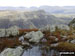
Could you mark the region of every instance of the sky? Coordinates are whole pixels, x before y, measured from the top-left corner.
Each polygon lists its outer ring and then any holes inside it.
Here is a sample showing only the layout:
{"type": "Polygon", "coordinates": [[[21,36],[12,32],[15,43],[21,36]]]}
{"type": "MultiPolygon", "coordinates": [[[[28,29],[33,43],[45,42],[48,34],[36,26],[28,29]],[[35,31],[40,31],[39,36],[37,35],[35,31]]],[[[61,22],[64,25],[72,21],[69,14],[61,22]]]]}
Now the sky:
{"type": "Polygon", "coordinates": [[[45,5],[52,6],[75,6],[75,0],[0,0],[0,6],[9,6],[18,7],[22,6],[25,7],[29,7],[36,6],[37,7],[45,5]]]}

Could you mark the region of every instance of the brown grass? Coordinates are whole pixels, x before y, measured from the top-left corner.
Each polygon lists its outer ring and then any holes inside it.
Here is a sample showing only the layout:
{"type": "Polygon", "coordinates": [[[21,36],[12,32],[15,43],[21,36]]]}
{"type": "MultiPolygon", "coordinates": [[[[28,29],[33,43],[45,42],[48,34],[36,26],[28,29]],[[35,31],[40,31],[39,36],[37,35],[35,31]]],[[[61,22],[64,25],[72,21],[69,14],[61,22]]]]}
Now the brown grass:
{"type": "Polygon", "coordinates": [[[70,43],[66,42],[60,42],[58,46],[56,48],[57,50],[64,51],[75,51],[75,44],[70,43]]]}

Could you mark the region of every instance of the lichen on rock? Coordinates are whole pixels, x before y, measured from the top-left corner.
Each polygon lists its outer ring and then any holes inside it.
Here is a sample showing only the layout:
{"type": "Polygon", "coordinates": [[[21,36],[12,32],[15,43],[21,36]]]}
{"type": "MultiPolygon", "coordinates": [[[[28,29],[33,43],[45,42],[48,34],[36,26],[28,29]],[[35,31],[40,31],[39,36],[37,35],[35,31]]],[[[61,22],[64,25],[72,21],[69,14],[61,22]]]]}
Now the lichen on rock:
{"type": "Polygon", "coordinates": [[[29,41],[32,42],[37,42],[38,43],[39,42],[42,37],[43,39],[44,34],[40,31],[35,32],[33,31],[28,33],[23,37],[28,38],[29,38],[29,41]]]}
{"type": "Polygon", "coordinates": [[[3,52],[1,52],[0,56],[20,56],[23,51],[24,50],[20,47],[18,47],[14,49],[10,48],[5,49],[3,52]]]}

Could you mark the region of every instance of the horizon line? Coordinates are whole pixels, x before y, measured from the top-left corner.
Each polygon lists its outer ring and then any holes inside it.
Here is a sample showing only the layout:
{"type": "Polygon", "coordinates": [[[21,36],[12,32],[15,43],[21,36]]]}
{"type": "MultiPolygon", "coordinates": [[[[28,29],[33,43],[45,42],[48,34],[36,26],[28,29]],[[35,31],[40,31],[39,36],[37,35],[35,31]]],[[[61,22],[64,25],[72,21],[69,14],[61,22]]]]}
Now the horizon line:
{"type": "Polygon", "coordinates": [[[39,6],[29,6],[31,7],[23,6],[0,6],[1,7],[27,7],[25,8],[37,7],[38,8],[42,6],[46,6],[57,7],[75,7],[75,5],[67,6],[58,6],[46,5],[43,5],[39,6]]]}

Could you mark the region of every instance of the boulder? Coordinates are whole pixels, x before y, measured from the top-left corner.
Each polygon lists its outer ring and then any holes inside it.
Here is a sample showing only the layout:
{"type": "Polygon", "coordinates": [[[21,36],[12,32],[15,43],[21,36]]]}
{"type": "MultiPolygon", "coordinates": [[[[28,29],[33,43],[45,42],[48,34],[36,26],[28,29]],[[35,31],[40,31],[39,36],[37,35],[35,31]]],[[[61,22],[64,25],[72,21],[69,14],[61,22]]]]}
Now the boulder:
{"type": "Polygon", "coordinates": [[[51,44],[51,47],[56,47],[60,44],[58,43],[53,43],[55,44],[51,44]]]}
{"type": "Polygon", "coordinates": [[[20,36],[22,37],[19,37],[19,41],[23,42],[24,40],[24,36],[20,36]]]}
{"type": "Polygon", "coordinates": [[[6,36],[11,36],[9,35],[15,36],[19,34],[19,28],[17,26],[13,26],[7,29],[6,30],[6,36]]]}
{"type": "Polygon", "coordinates": [[[24,36],[20,36],[22,37],[19,37],[19,41],[21,41],[22,45],[29,45],[27,46],[31,45],[25,40],[24,41],[24,36]]]}
{"type": "Polygon", "coordinates": [[[50,31],[53,32],[55,31],[55,27],[57,27],[55,25],[51,25],[50,27],[50,31]]]}
{"type": "Polygon", "coordinates": [[[75,39],[70,42],[74,44],[75,44],[75,39]]]}
{"type": "Polygon", "coordinates": [[[59,29],[70,30],[70,27],[67,25],[59,24],[61,25],[57,25],[59,29]]]}
{"type": "Polygon", "coordinates": [[[50,26],[48,24],[47,26],[41,28],[38,30],[43,32],[44,31],[50,31],[50,26]]]}
{"type": "Polygon", "coordinates": [[[11,32],[11,35],[15,36],[19,34],[19,28],[16,26],[12,26],[14,27],[9,28],[11,32]]]}
{"type": "Polygon", "coordinates": [[[43,39],[44,34],[40,31],[35,32],[33,31],[28,33],[23,37],[30,39],[28,40],[31,42],[37,42],[38,43],[39,42],[42,37],[43,39]]]}
{"type": "Polygon", "coordinates": [[[5,29],[0,29],[0,37],[4,37],[5,35],[5,29]]]}
{"type": "Polygon", "coordinates": [[[46,26],[39,29],[39,30],[43,32],[44,31],[48,31],[52,32],[55,31],[55,25],[48,25],[46,26]]]}
{"type": "Polygon", "coordinates": [[[10,29],[6,29],[6,35],[5,36],[7,37],[11,35],[11,33],[10,29]]]}
{"type": "Polygon", "coordinates": [[[23,51],[24,50],[20,47],[15,48],[17,49],[8,48],[6,49],[2,52],[1,52],[0,56],[21,56],[21,55],[23,51]]]}

